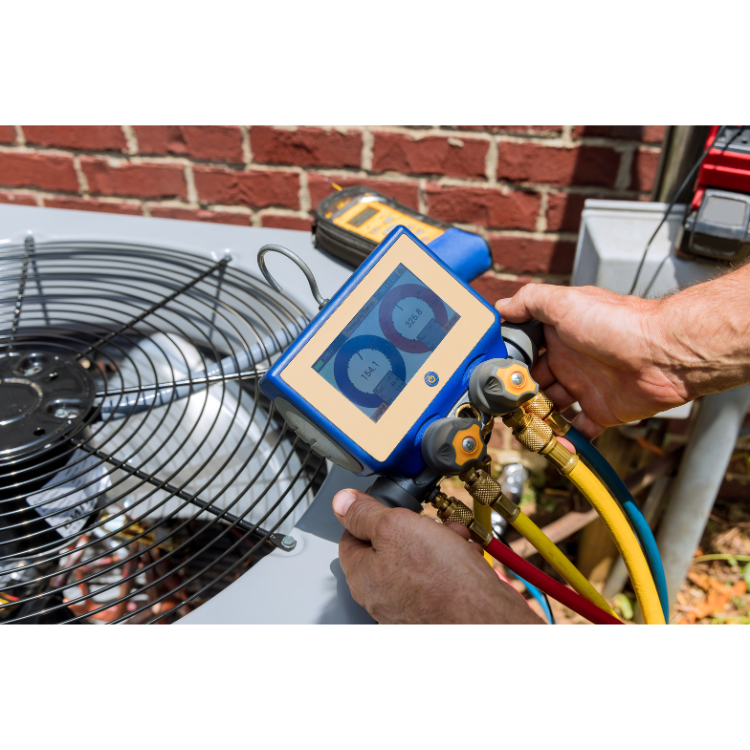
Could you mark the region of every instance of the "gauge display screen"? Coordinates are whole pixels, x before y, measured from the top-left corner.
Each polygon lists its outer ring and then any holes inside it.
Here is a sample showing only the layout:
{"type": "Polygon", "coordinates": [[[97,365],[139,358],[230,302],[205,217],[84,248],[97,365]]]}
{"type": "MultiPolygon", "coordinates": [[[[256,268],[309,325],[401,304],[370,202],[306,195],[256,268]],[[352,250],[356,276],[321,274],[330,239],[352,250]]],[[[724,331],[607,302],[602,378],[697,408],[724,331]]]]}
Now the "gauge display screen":
{"type": "Polygon", "coordinates": [[[348,221],[348,224],[355,227],[359,227],[367,221],[371,217],[378,213],[379,209],[372,207],[367,207],[355,216],[348,221]]]}
{"type": "Polygon", "coordinates": [[[346,326],[313,366],[315,371],[375,422],[379,420],[461,317],[404,265],[400,264],[346,326]]]}

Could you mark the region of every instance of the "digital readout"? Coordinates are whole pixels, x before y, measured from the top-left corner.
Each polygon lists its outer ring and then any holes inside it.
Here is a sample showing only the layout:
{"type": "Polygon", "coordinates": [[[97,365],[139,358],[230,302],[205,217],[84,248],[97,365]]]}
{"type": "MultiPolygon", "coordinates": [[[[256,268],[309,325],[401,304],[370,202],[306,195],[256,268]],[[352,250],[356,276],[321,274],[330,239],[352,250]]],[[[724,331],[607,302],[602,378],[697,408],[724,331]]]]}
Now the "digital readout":
{"type": "Polygon", "coordinates": [[[358,227],[363,225],[366,221],[379,212],[379,208],[367,207],[346,222],[351,226],[358,227]]]}
{"type": "Polygon", "coordinates": [[[461,317],[404,265],[400,264],[346,326],[313,366],[314,370],[375,422],[380,419],[461,317]]]}

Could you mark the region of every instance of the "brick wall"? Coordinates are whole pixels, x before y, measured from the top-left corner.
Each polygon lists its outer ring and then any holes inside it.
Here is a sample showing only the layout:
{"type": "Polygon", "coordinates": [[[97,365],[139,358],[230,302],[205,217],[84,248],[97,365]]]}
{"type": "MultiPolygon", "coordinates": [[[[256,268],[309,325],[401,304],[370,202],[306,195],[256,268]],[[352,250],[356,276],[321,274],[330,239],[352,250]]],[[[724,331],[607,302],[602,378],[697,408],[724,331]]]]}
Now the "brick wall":
{"type": "Polygon", "coordinates": [[[330,184],[370,186],[430,215],[484,235],[493,250],[494,268],[474,284],[489,299],[507,296],[529,281],[566,282],[571,271],[582,206],[586,197],[647,199],[656,171],[664,128],[659,126],[306,127],[224,126],[0,126],[0,202],[256,226],[309,229],[314,209],[333,189],[330,184]]]}

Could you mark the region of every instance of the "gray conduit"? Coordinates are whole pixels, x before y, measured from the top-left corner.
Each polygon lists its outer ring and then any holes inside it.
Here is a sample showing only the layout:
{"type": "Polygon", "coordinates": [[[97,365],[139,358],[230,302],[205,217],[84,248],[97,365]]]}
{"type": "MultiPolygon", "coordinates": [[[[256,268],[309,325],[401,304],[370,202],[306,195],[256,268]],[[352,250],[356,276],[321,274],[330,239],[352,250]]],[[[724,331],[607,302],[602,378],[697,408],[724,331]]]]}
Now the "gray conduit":
{"type": "Polygon", "coordinates": [[[689,569],[690,562],[699,543],[734,449],[738,435],[750,402],[750,385],[704,397],[678,472],[670,492],[670,500],[660,526],[657,541],[664,566],[671,608],[689,569]]]}

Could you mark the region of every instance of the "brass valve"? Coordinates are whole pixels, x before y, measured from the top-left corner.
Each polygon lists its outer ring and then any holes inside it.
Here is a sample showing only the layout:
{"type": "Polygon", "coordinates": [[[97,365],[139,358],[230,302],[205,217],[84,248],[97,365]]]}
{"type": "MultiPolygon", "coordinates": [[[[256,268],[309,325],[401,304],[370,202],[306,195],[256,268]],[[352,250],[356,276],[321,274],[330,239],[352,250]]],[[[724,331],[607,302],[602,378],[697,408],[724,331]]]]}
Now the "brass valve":
{"type": "Polygon", "coordinates": [[[474,500],[482,505],[488,506],[510,522],[514,521],[520,513],[520,508],[502,493],[501,486],[487,473],[481,470],[471,469],[460,476],[467,490],[474,500]]]}
{"type": "Polygon", "coordinates": [[[540,390],[537,394],[527,401],[522,406],[523,410],[538,417],[551,427],[554,433],[558,436],[564,436],[569,430],[571,426],[570,421],[555,410],[554,404],[550,398],[540,390]]]}
{"type": "Polygon", "coordinates": [[[504,423],[512,429],[514,437],[530,451],[544,455],[563,475],[568,475],[579,461],[579,457],[560,444],[554,434],[551,426],[534,414],[530,413],[520,407],[504,418],[504,423]]]}
{"type": "Polygon", "coordinates": [[[555,439],[552,429],[544,421],[534,414],[526,412],[523,408],[518,408],[503,419],[504,423],[512,429],[514,437],[531,452],[540,453],[555,439]]]}
{"type": "Polygon", "coordinates": [[[485,547],[489,544],[493,537],[492,533],[486,529],[474,519],[474,515],[471,509],[462,502],[453,497],[449,497],[441,492],[436,495],[431,501],[432,505],[438,510],[438,518],[444,523],[459,523],[467,527],[474,537],[485,547]]]}
{"type": "Polygon", "coordinates": [[[464,526],[468,527],[473,519],[473,513],[470,508],[460,501],[453,497],[448,497],[444,493],[440,493],[431,501],[437,510],[437,517],[444,523],[459,523],[464,526]]]}

